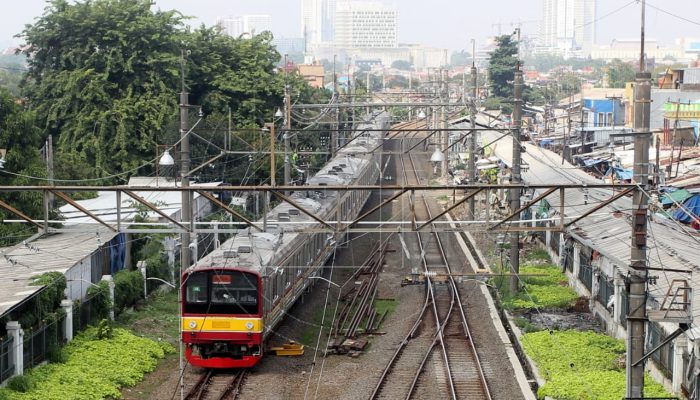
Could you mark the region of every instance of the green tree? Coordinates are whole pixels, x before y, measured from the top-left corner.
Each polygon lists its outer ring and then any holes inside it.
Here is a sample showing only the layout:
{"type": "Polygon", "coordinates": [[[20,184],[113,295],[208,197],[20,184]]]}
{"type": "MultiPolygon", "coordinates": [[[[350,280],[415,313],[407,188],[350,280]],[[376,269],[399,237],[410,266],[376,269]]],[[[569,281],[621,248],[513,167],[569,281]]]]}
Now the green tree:
{"type": "Polygon", "coordinates": [[[493,95],[503,98],[511,98],[513,95],[513,88],[514,72],[517,65],[518,42],[512,39],[511,35],[503,35],[496,38],[497,48],[491,52],[490,63],[488,69],[489,75],[491,82],[493,95]]]}
{"type": "Polygon", "coordinates": [[[407,71],[408,71],[412,70],[413,66],[411,62],[404,60],[396,60],[391,64],[391,68],[407,71]]]}
{"type": "Polygon", "coordinates": [[[635,69],[628,63],[626,63],[618,59],[614,59],[606,68],[606,77],[608,82],[608,86],[612,88],[624,88],[626,83],[634,81],[635,77],[635,69]]]}
{"type": "Polygon", "coordinates": [[[453,52],[450,57],[450,66],[455,67],[462,67],[466,66],[471,65],[472,61],[472,57],[471,53],[464,50],[457,52],[453,52]]]}
{"type": "MultiPolygon", "coordinates": [[[[42,141],[41,132],[36,126],[33,113],[26,111],[20,101],[0,87],[0,148],[8,150],[5,159],[4,170],[0,170],[0,185],[33,185],[37,182],[29,180],[26,176],[33,176],[46,177],[46,169],[42,162],[39,150],[42,141]]],[[[40,193],[28,192],[6,192],[0,194],[0,198],[31,217],[36,218],[43,216],[43,198],[40,193]]],[[[36,230],[23,224],[1,223],[0,228],[0,246],[5,246],[13,244],[31,235],[36,230]]],[[[13,214],[0,209],[0,220],[16,218],[13,214]]]]}
{"type": "Polygon", "coordinates": [[[73,3],[66,0],[51,0],[41,17],[32,25],[28,25],[22,35],[30,47],[25,52],[28,58],[29,69],[24,84],[30,106],[36,113],[40,126],[57,138],[58,152],[71,153],[95,166],[95,173],[99,176],[132,169],[151,157],[155,143],[175,113],[177,104],[174,90],[178,81],[178,71],[181,36],[179,29],[183,17],[175,11],[151,11],[151,0],[98,0],[73,3]]]}

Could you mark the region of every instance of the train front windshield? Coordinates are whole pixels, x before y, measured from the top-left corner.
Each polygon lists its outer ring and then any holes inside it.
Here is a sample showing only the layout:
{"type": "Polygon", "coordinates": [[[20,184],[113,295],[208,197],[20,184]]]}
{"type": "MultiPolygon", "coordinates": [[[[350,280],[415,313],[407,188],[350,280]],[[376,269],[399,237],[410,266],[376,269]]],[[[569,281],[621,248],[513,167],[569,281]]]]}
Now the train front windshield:
{"type": "Polygon", "coordinates": [[[184,314],[233,314],[254,315],[259,314],[258,293],[258,280],[256,275],[240,271],[220,270],[194,272],[188,276],[185,285],[185,291],[184,314]]]}

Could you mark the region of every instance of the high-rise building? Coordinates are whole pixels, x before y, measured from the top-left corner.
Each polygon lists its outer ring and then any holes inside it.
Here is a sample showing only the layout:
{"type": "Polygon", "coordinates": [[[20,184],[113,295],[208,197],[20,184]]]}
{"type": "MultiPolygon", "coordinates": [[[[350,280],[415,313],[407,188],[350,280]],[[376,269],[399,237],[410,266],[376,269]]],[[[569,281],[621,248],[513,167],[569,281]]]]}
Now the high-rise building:
{"type": "Polygon", "coordinates": [[[301,0],[301,33],[312,47],[320,44],[333,42],[335,31],[335,17],[337,0],[301,0]]]}
{"type": "Polygon", "coordinates": [[[223,30],[227,34],[233,37],[238,37],[245,33],[253,35],[272,30],[272,19],[270,15],[258,14],[253,15],[246,15],[235,17],[221,17],[217,19],[217,23],[223,30]]]}
{"type": "Polygon", "coordinates": [[[376,1],[339,1],[336,5],[335,32],[335,43],[337,47],[346,48],[396,48],[398,43],[398,14],[395,8],[376,1]]]}
{"type": "Polygon", "coordinates": [[[541,25],[541,47],[546,51],[560,53],[566,55],[589,52],[595,43],[595,28],[596,0],[543,0],[543,19],[541,25]]]}
{"type": "Polygon", "coordinates": [[[336,4],[337,4],[336,0],[322,0],[322,19],[321,24],[322,34],[321,40],[324,42],[333,42],[335,34],[335,24],[336,4]]]}
{"type": "Polygon", "coordinates": [[[243,21],[242,17],[219,17],[216,23],[222,30],[226,34],[236,38],[243,34],[244,31],[243,26],[243,21]]]}
{"type": "Polygon", "coordinates": [[[272,31],[272,19],[270,15],[262,14],[258,14],[254,15],[243,15],[243,27],[244,31],[253,35],[261,33],[265,31],[272,31]]]}
{"type": "Polygon", "coordinates": [[[301,0],[301,33],[308,45],[316,45],[321,43],[323,35],[323,17],[322,0],[301,0]]]}

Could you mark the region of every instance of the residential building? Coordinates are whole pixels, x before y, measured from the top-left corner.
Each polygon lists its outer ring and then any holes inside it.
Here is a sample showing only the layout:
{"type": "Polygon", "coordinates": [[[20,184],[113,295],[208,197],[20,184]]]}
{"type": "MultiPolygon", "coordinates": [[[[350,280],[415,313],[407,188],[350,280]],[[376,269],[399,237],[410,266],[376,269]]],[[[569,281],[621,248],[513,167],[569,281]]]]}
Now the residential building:
{"type": "Polygon", "coordinates": [[[325,71],[323,65],[319,64],[301,64],[297,66],[299,73],[308,82],[311,87],[318,88],[323,88],[325,83],[325,71]]]}
{"type": "Polygon", "coordinates": [[[344,48],[396,48],[398,43],[398,13],[395,7],[388,6],[380,2],[364,1],[344,1],[336,3],[335,42],[337,47],[344,48]]]}
{"type": "MultiPolygon", "coordinates": [[[[614,39],[610,45],[594,46],[590,52],[591,59],[600,59],[608,61],[615,59],[626,61],[639,61],[641,44],[640,39],[614,39]]],[[[668,59],[681,60],[685,58],[685,54],[684,49],[680,46],[666,47],[662,47],[657,40],[648,38],[645,41],[645,53],[647,60],[659,60],[668,59]]]]}
{"type": "Polygon", "coordinates": [[[593,47],[596,37],[596,26],[595,22],[596,0],[543,0],[543,17],[540,29],[541,51],[560,54],[565,56],[584,55],[593,47]]]}
{"type": "Polygon", "coordinates": [[[258,14],[253,15],[246,15],[234,17],[222,17],[217,20],[217,24],[221,27],[224,32],[230,36],[237,38],[246,33],[252,35],[258,34],[265,31],[272,31],[272,19],[270,15],[258,14]]]}

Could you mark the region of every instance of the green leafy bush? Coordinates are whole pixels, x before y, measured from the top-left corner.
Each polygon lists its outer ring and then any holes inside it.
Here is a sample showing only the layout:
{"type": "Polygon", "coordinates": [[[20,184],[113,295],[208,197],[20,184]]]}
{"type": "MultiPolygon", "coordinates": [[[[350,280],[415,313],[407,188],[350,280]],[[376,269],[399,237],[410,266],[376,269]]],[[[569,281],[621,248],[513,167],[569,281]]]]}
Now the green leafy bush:
{"type": "Polygon", "coordinates": [[[114,274],[115,294],[115,313],[121,313],[124,309],[134,305],[139,300],[143,297],[143,277],[140,271],[134,270],[124,270],[114,274]]]}
{"type": "Polygon", "coordinates": [[[89,328],[78,336],[64,348],[68,358],[64,364],[47,364],[31,370],[25,378],[35,382],[35,386],[24,393],[9,389],[0,389],[0,400],[5,396],[12,400],[64,399],[68,393],[71,399],[79,400],[112,398],[121,399],[120,387],[135,385],[143,378],[144,374],[155,369],[158,360],[174,350],[169,344],[156,342],[149,339],[138,337],[123,329],[113,329],[113,338],[100,340],[97,336],[97,328],[89,328]]]}
{"type": "MultiPolygon", "coordinates": [[[[624,342],[605,335],[592,332],[566,331],[541,331],[523,334],[521,341],[528,356],[533,359],[546,382],[538,391],[538,398],[549,397],[559,399],[602,399],[618,400],[623,397],[625,392],[625,372],[617,361],[624,356],[625,348],[624,342]]],[[[645,396],[662,397],[669,396],[662,386],[647,376],[645,380],[645,396]]]]}
{"type": "Polygon", "coordinates": [[[102,319],[99,323],[97,327],[97,338],[101,340],[105,339],[109,339],[113,338],[113,325],[111,321],[107,319],[102,319]]]}
{"type": "Polygon", "coordinates": [[[571,306],[580,296],[572,289],[568,285],[568,281],[566,275],[557,267],[551,264],[539,264],[535,265],[525,265],[520,268],[520,274],[525,275],[521,278],[525,286],[513,297],[508,291],[509,277],[505,277],[497,278],[494,282],[501,292],[503,298],[503,307],[511,309],[556,308],[561,308],[565,309],[571,306]]]}
{"type": "Polygon", "coordinates": [[[96,315],[101,318],[107,317],[111,305],[111,301],[109,291],[109,284],[105,281],[101,281],[97,284],[89,287],[87,291],[87,297],[92,298],[94,307],[96,311],[96,315]]]}
{"type": "Polygon", "coordinates": [[[20,375],[14,377],[9,380],[7,384],[7,388],[14,391],[22,393],[26,393],[30,391],[36,387],[35,382],[28,376],[24,375],[20,375]]]}

